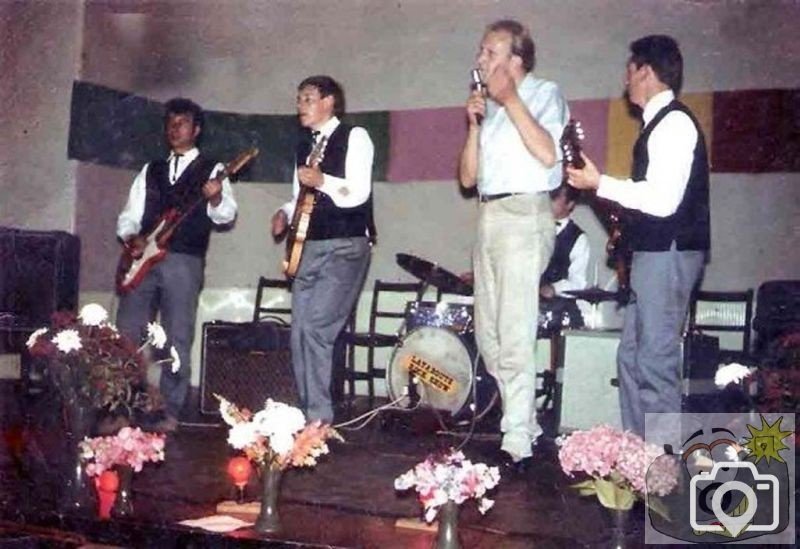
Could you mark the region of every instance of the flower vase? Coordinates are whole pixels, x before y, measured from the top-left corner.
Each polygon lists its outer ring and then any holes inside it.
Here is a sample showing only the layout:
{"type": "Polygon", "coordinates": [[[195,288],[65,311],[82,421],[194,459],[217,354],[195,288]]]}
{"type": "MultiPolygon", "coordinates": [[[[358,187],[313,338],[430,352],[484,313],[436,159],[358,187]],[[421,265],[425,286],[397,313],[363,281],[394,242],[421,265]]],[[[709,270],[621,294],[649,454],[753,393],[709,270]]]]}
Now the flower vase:
{"type": "Polygon", "coordinates": [[[116,467],[119,480],[119,485],[116,497],[110,513],[112,518],[126,518],[132,516],[134,511],[132,499],[132,486],[133,470],[131,466],[120,465],[116,467]]]}
{"type": "Polygon", "coordinates": [[[607,530],[608,534],[607,538],[608,542],[606,546],[612,549],[622,549],[627,547],[626,539],[627,533],[627,527],[631,510],[627,510],[602,507],[606,511],[607,519],[607,530]]]}
{"type": "Polygon", "coordinates": [[[61,491],[59,499],[59,508],[61,512],[73,514],[90,515],[94,513],[97,507],[96,494],[92,482],[86,473],[86,466],[81,457],[78,445],[86,437],[91,434],[95,417],[94,409],[87,403],[78,398],[64,400],[63,412],[66,434],[66,458],[61,470],[61,491]]]}
{"type": "Polygon", "coordinates": [[[460,545],[458,535],[458,516],[459,508],[457,503],[449,500],[441,506],[438,512],[438,531],[435,549],[459,549],[460,545]]]}
{"type": "Polygon", "coordinates": [[[262,493],[260,511],[254,526],[255,530],[261,533],[278,533],[282,528],[279,514],[278,503],[283,470],[269,467],[269,464],[261,467],[262,487],[262,493]]]}

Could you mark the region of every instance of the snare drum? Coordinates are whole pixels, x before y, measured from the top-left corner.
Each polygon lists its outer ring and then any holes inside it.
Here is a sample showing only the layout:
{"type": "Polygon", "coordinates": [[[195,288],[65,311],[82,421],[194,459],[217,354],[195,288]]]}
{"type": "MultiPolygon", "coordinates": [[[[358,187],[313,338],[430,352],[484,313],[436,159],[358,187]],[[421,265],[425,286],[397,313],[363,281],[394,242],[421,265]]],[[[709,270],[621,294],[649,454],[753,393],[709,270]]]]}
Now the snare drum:
{"type": "Polygon", "coordinates": [[[473,306],[469,304],[458,303],[413,301],[407,304],[405,314],[407,330],[412,331],[422,326],[446,328],[461,335],[473,332],[473,306]]]}
{"type": "Polygon", "coordinates": [[[480,419],[496,402],[498,395],[494,379],[476,364],[475,346],[465,343],[464,339],[445,327],[421,326],[409,332],[396,346],[387,370],[387,391],[393,401],[406,393],[412,374],[420,380],[415,389],[423,406],[450,413],[453,418],[474,417],[480,419]],[[470,405],[475,403],[474,410],[470,405]]]}

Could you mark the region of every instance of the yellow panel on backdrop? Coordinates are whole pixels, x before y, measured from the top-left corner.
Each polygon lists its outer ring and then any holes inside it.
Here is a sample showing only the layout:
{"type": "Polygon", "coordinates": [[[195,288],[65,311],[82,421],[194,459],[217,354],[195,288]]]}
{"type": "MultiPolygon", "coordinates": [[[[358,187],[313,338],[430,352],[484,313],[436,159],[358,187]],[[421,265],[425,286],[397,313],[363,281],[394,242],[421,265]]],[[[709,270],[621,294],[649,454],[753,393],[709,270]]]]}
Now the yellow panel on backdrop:
{"type": "Polygon", "coordinates": [[[628,102],[621,98],[610,100],[607,141],[607,153],[606,172],[610,175],[615,177],[624,178],[630,176],[632,157],[632,147],[639,133],[641,124],[640,119],[636,118],[630,114],[628,102]]]}
{"type": "MultiPolygon", "coordinates": [[[[607,167],[606,172],[610,175],[623,178],[629,176],[632,163],[632,148],[639,132],[641,123],[639,119],[631,116],[627,101],[620,99],[610,99],[607,141],[607,167]]],[[[691,93],[680,96],[681,100],[692,110],[705,134],[707,147],[710,155],[712,139],[713,103],[713,93],[709,92],[691,93]]]]}

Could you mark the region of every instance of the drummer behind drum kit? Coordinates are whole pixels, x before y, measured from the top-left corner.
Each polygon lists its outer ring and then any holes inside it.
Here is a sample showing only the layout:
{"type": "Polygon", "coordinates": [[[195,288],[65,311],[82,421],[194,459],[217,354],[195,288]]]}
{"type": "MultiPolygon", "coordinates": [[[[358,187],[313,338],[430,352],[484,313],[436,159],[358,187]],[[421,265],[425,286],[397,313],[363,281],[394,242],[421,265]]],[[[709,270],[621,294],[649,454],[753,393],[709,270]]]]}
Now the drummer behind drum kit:
{"type": "MultiPolygon", "coordinates": [[[[387,369],[387,391],[392,400],[400,399],[404,394],[409,394],[409,408],[421,407],[444,413],[447,418],[439,418],[445,423],[458,425],[478,421],[490,411],[498,399],[498,392],[493,379],[486,371],[479,357],[475,340],[472,305],[463,303],[415,301],[407,303],[404,323],[400,332],[400,340],[393,353],[387,369]]],[[[472,296],[472,286],[454,274],[428,261],[406,254],[397,254],[397,263],[405,270],[443,293],[472,296]]]]}

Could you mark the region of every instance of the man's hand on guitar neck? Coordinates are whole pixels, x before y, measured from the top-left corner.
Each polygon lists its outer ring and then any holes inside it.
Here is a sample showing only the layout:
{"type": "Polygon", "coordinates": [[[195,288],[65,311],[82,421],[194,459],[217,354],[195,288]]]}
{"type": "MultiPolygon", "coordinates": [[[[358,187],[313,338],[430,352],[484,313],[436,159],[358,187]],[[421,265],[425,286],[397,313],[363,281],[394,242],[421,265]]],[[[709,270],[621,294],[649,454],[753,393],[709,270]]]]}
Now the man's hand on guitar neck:
{"type": "Polygon", "coordinates": [[[297,170],[298,179],[300,183],[309,187],[316,188],[320,187],[324,181],[323,175],[320,169],[316,166],[312,167],[308,166],[300,166],[297,170]]]}
{"type": "Polygon", "coordinates": [[[218,179],[210,179],[203,185],[202,190],[204,197],[208,200],[212,207],[218,206],[222,200],[221,190],[222,192],[222,182],[218,179]]]}

